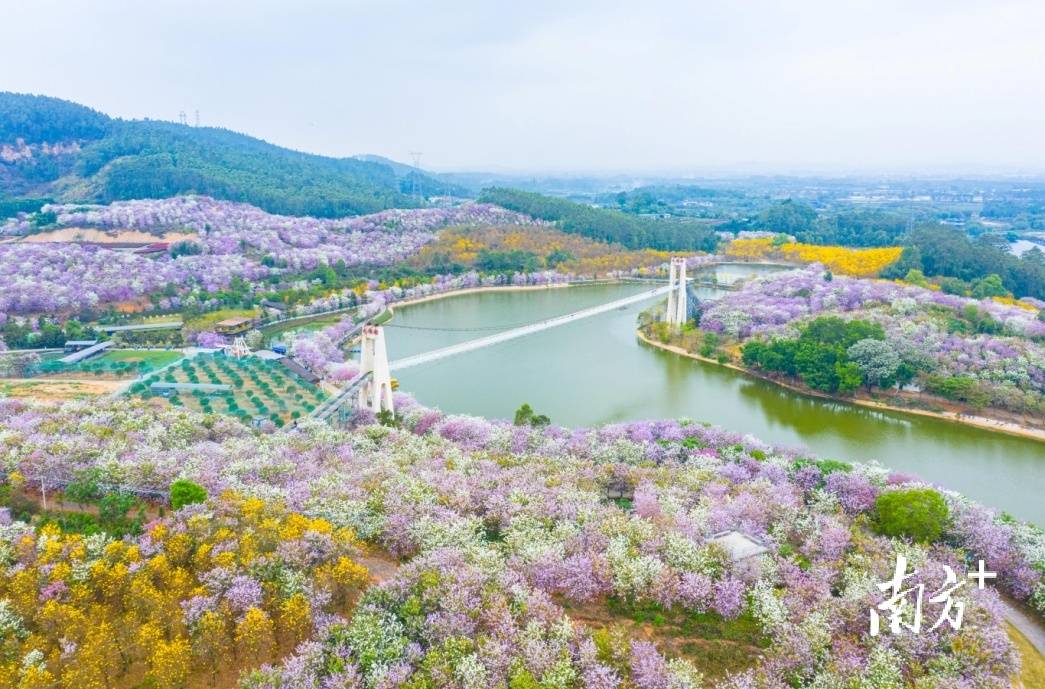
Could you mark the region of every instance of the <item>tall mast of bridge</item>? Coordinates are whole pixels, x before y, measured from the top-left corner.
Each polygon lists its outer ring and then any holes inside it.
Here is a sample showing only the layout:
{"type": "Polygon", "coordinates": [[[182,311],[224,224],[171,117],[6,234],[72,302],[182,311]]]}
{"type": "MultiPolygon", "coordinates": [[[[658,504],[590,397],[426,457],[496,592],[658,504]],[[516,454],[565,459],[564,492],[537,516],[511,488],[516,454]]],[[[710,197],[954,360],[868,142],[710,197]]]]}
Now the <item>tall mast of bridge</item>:
{"type": "Polygon", "coordinates": [[[376,414],[382,411],[394,412],[390,370],[387,354],[383,328],[375,325],[365,325],[362,330],[360,343],[361,361],[360,375],[372,374],[360,387],[357,408],[368,409],[376,414]]]}
{"type": "Polygon", "coordinates": [[[668,294],[668,300],[665,320],[670,324],[676,326],[681,326],[687,319],[688,308],[686,286],[686,259],[682,257],[672,257],[670,265],[669,282],[670,290],[668,294]]]}

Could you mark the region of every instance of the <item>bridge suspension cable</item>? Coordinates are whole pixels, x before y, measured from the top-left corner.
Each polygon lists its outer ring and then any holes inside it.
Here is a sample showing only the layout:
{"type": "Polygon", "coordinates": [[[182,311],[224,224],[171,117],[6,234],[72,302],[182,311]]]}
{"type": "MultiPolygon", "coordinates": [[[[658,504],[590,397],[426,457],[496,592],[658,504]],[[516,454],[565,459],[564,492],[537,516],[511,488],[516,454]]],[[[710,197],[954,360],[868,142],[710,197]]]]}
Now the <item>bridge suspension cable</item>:
{"type": "Polygon", "coordinates": [[[408,330],[447,332],[482,332],[501,331],[524,326],[526,323],[507,324],[492,326],[483,326],[452,328],[452,327],[428,326],[417,326],[386,323],[383,327],[408,330]]]}

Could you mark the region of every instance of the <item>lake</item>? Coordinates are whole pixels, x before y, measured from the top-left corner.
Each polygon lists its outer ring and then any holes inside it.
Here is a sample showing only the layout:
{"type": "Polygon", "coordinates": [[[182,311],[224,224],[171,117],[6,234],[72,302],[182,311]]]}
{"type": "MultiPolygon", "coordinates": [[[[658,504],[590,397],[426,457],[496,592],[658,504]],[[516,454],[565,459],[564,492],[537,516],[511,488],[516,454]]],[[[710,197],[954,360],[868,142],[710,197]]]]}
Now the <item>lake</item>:
{"type": "MultiPolygon", "coordinates": [[[[421,403],[451,412],[509,419],[524,401],[560,425],[575,427],[629,420],[682,417],[711,423],[782,446],[807,449],[820,457],[854,461],[876,460],[892,469],[912,473],[1044,526],[1045,505],[1039,488],[1045,484],[1045,444],[926,417],[881,411],[805,396],[716,365],[700,362],[644,345],[635,335],[637,313],[656,302],[650,301],[397,373],[401,390],[413,394],[421,403]]],[[[531,291],[474,293],[398,308],[385,331],[391,361],[490,334],[490,329],[506,329],[607,302],[650,289],[644,284],[612,284],[531,291]]],[[[719,281],[726,282],[751,268],[722,268],[719,281]]],[[[715,290],[697,290],[703,297],[715,297],[715,290]]]]}

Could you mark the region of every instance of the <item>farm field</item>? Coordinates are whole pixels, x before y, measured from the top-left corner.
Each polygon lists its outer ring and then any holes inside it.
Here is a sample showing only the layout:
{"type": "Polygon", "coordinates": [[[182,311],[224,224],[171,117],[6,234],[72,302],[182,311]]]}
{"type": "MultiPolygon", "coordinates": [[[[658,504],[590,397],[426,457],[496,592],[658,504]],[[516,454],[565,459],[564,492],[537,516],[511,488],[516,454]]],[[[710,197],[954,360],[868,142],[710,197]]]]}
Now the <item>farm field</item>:
{"type": "Polygon", "coordinates": [[[77,399],[96,396],[116,392],[122,384],[118,381],[99,380],[91,381],[58,380],[38,379],[1,379],[0,384],[0,395],[15,398],[28,398],[48,402],[52,402],[77,399]]]}
{"type": "Polygon", "coordinates": [[[228,385],[231,389],[221,392],[182,391],[172,394],[167,398],[170,404],[208,413],[219,413],[236,417],[245,423],[264,418],[281,427],[308,414],[324,399],[325,393],[318,387],[302,379],[276,362],[263,361],[252,357],[238,359],[206,354],[183,360],[179,365],[168,368],[161,374],[156,374],[131,387],[130,393],[146,397],[155,397],[149,386],[154,383],[174,383],[228,385]]]}

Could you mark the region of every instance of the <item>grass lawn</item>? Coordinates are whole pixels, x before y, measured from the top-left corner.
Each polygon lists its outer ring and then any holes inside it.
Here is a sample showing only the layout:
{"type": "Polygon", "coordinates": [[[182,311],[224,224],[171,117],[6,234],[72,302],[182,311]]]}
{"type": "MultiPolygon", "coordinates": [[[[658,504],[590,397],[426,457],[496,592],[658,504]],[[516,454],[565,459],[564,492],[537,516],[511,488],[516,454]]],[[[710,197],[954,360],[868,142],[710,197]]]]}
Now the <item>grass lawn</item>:
{"type": "Polygon", "coordinates": [[[1045,660],[1024,635],[1011,625],[1007,625],[1007,630],[1010,638],[1016,646],[1021,658],[1021,671],[1019,676],[1013,678],[1013,688],[1018,689],[1032,689],[1045,686],[1045,660]]]}
{"type": "Polygon", "coordinates": [[[122,361],[139,362],[144,361],[149,363],[155,368],[159,368],[182,358],[183,354],[176,350],[169,351],[147,350],[119,349],[109,351],[96,360],[100,362],[111,362],[122,361]]]}
{"type": "Polygon", "coordinates": [[[184,357],[180,351],[123,350],[109,350],[99,356],[72,365],[64,365],[53,359],[42,363],[40,373],[44,377],[67,379],[81,379],[127,380],[149,373],[184,357]]]}
{"type": "MultiPolygon", "coordinates": [[[[131,325],[142,325],[146,324],[150,325],[181,322],[183,321],[181,314],[177,313],[166,314],[153,316],[138,317],[111,324],[120,326],[131,325]]],[[[92,323],[96,328],[105,327],[98,323],[92,323]]]]}

